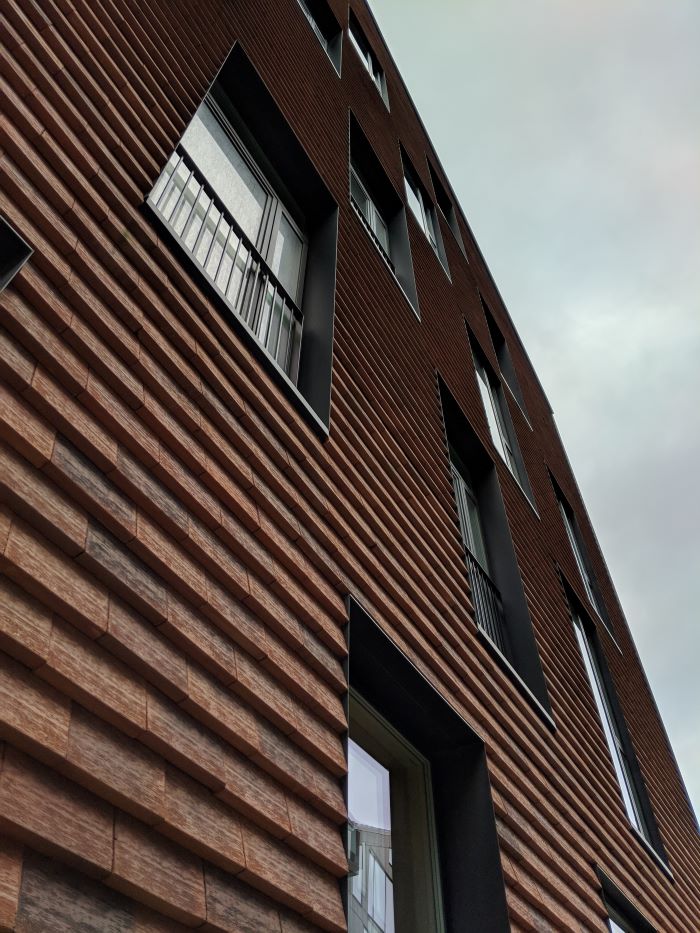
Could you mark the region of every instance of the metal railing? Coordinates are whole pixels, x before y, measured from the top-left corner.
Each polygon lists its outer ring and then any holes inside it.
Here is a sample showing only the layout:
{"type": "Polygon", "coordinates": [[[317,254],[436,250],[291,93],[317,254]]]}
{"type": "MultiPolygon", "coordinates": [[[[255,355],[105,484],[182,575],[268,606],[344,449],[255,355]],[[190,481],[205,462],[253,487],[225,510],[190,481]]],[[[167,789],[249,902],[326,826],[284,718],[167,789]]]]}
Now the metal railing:
{"type": "Polygon", "coordinates": [[[483,568],[469,550],[465,547],[466,556],[477,624],[503,654],[507,656],[507,651],[505,639],[505,621],[500,592],[483,568]]]}
{"type": "Polygon", "coordinates": [[[149,203],[199,268],[230,310],[243,321],[258,341],[295,384],[297,379],[303,322],[302,314],[232,215],[226,208],[182,147],[178,145],[149,196],[149,203]]]}

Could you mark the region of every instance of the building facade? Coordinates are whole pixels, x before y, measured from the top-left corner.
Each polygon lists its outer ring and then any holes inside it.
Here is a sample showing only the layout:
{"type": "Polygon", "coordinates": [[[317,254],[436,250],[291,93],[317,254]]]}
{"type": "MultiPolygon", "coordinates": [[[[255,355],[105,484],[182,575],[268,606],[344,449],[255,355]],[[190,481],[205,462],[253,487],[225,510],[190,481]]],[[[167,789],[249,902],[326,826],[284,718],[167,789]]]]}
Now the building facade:
{"type": "Polygon", "coordinates": [[[147,0],[11,2],[3,38],[5,120],[0,155],[3,220],[0,233],[0,930],[171,932],[194,928],[227,933],[551,930],[693,931],[700,926],[700,837],[690,803],[554,423],[550,406],[375,22],[364,0],[147,0]]]}

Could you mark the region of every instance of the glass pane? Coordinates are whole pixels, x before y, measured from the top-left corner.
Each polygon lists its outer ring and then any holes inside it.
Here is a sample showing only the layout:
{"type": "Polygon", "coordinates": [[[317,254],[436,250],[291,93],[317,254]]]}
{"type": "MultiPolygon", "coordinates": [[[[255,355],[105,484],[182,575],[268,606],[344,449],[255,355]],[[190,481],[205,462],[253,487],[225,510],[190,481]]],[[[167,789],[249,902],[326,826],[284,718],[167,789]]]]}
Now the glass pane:
{"type": "Polygon", "coordinates": [[[351,195],[357,206],[365,217],[369,224],[371,220],[371,211],[369,198],[363,186],[354,171],[351,171],[350,177],[351,195]]]}
{"type": "Polygon", "coordinates": [[[267,198],[267,193],[234,145],[208,106],[202,104],[182,137],[182,144],[194,160],[215,192],[242,228],[251,241],[256,242],[262,221],[267,198]]]}
{"type": "Polygon", "coordinates": [[[477,367],[477,375],[479,387],[489,428],[494,445],[505,462],[508,463],[508,459],[501,435],[495,408],[495,401],[489,384],[486,375],[481,367],[477,367]]]}
{"type": "Polygon", "coordinates": [[[382,247],[387,254],[389,253],[389,245],[388,228],[378,211],[374,210],[374,232],[382,247]]]}
{"type": "Polygon", "coordinates": [[[349,933],[360,933],[364,929],[370,929],[375,933],[395,933],[392,873],[390,785],[390,772],[351,738],[349,742],[348,806],[349,820],[358,839],[358,873],[352,880],[351,889],[355,903],[349,915],[349,933]]]}
{"type": "Polygon", "coordinates": [[[434,210],[431,206],[427,206],[425,212],[425,231],[433,247],[437,249],[436,223],[434,210]]]}
{"type": "Polygon", "coordinates": [[[423,216],[422,204],[418,194],[411,183],[405,178],[405,186],[408,203],[412,211],[420,225],[425,231],[425,226],[423,216]]]}
{"type": "Polygon", "coordinates": [[[272,270],[284,288],[293,300],[297,302],[299,297],[297,293],[299,284],[303,249],[303,242],[289,222],[286,216],[282,214],[276,239],[272,261],[272,270]]]}
{"type": "Polygon", "coordinates": [[[580,620],[575,617],[574,622],[577,638],[601,722],[628,817],[633,826],[646,837],[646,831],[637,802],[628,762],[619,749],[622,745],[613,713],[593,648],[580,620]]]}

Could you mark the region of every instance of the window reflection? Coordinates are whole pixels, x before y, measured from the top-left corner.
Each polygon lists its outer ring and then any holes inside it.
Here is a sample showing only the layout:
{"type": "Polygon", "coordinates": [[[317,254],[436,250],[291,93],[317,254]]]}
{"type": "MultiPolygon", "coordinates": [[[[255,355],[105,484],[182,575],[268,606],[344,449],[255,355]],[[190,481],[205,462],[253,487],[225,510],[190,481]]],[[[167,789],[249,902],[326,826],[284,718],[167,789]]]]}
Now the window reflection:
{"type": "Polygon", "coordinates": [[[348,753],[349,760],[348,799],[351,869],[349,923],[349,933],[395,933],[392,867],[390,772],[350,738],[348,753]]]}

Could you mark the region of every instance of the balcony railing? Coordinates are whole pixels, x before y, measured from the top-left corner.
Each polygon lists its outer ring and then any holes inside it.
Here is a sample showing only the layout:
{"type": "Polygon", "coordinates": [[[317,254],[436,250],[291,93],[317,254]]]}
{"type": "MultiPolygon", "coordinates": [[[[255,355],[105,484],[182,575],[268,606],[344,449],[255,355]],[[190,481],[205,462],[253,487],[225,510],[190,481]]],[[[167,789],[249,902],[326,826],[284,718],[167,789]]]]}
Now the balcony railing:
{"type": "Polygon", "coordinates": [[[465,550],[477,624],[503,654],[507,654],[505,638],[505,627],[503,607],[499,591],[483,568],[466,547],[465,550]]]}
{"type": "Polygon", "coordinates": [[[171,157],[149,196],[149,203],[202,272],[229,309],[242,321],[277,364],[295,384],[297,379],[303,320],[302,314],[238,224],[180,145],[171,157]]]}

